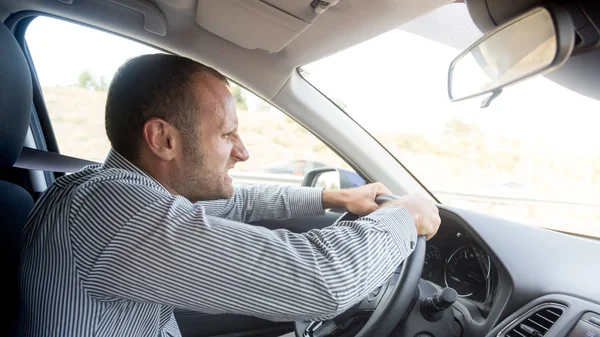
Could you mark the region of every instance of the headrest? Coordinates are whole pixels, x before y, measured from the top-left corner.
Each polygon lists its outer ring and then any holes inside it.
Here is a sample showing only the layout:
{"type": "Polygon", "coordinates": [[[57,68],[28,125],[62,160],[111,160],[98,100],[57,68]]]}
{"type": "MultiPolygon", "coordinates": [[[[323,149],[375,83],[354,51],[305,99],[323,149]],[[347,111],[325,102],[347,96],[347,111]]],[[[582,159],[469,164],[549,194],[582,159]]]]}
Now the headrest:
{"type": "Polygon", "coordinates": [[[30,72],[25,58],[20,47],[14,37],[5,25],[0,22],[0,136],[0,167],[9,167],[13,165],[20,154],[25,139],[27,135],[31,112],[32,104],[32,82],[30,72]]]}

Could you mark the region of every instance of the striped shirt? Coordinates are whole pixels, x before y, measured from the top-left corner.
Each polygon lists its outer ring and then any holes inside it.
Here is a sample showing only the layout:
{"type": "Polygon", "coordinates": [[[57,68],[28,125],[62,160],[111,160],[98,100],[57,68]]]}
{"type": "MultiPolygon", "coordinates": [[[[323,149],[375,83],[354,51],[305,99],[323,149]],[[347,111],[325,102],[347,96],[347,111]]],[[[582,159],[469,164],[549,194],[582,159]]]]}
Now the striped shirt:
{"type": "Polygon", "coordinates": [[[286,186],[253,186],[237,188],[232,199],[192,203],[183,197],[171,194],[153,178],[112,150],[102,165],[89,166],[78,172],[58,179],[45,193],[32,211],[22,237],[20,336],[181,336],[172,311],[174,307],[212,314],[227,313],[249,315],[277,321],[332,317],[356,303],[389,278],[402,260],[410,254],[416,235],[415,225],[407,210],[401,207],[386,207],[356,221],[342,222],[333,226],[300,234],[245,224],[253,221],[323,214],[321,189],[286,186]]]}

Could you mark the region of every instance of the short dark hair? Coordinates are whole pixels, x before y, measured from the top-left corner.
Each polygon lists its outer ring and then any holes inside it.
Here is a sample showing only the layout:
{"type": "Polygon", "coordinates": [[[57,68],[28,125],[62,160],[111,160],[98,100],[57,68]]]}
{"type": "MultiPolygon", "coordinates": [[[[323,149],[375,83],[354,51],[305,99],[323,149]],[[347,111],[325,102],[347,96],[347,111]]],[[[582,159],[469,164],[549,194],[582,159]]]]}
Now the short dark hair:
{"type": "Polygon", "coordinates": [[[185,57],[167,54],[150,54],[140,56],[130,59],[118,69],[111,82],[109,87],[105,113],[105,125],[108,138],[111,143],[112,148],[129,160],[135,160],[139,154],[139,147],[143,134],[143,126],[147,120],[154,117],[163,119],[172,124],[182,132],[194,132],[199,110],[197,98],[193,90],[193,78],[198,75],[205,75],[214,77],[229,85],[226,77],[214,69],[185,57]]]}

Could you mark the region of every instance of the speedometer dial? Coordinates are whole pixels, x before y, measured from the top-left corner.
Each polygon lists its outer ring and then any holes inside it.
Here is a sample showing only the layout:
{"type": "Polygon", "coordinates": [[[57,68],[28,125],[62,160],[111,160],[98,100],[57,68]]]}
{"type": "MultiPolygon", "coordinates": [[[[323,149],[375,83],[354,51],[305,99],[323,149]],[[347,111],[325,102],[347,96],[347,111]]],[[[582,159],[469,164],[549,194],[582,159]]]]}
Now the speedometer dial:
{"type": "Polygon", "coordinates": [[[483,253],[480,249],[470,245],[460,247],[451,255],[446,264],[444,279],[447,287],[453,287],[461,297],[466,297],[478,301],[484,301],[486,294],[488,281],[490,274],[490,260],[488,256],[483,253]]]}
{"type": "Polygon", "coordinates": [[[437,247],[428,244],[426,250],[425,260],[423,265],[422,278],[426,280],[431,281],[437,284],[443,284],[444,262],[440,251],[437,247]]]}

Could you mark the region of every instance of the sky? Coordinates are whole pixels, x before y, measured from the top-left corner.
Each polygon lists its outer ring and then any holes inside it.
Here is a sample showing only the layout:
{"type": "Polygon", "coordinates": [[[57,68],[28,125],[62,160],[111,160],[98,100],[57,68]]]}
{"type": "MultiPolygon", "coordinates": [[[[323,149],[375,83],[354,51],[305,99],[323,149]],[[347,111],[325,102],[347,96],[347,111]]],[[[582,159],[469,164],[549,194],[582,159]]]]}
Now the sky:
{"type": "Polygon", "coordinates": [[[509,87],[484,110],[479,107],[485,95],[460,102],[450,102],[447,91],[448,67],[460,51],[414,34],[399,30],[393,30],[369,41],[305,67],[309,74],[308,79],[326,94],[341,100],[347,105],[346,111],[370,130],[405,132],[434,136],[440,134],[448,121],[457,118],[467,121],[477,121],[487,133],[546,144],[549,151],[575,152],[600,154],[600,133],[596,132],[600,121],[600,102],[569,90],[543,77],[536,77],[509,87]]]}
{"type": "MultiPolygon", "coordinates": [[[[48,17],[38,17],[30,25],[26,33],[26,39],[32,55],[38,76],[43,86],[66,86],[73,85],[81,72],[88,70],[98,79],[103,76],[108,84],[118,68],[129,58],[144,54],[163,53],[160,50],[117,36],[105,32],[48,17]],[[64,37],[59,39],[57,36],[64,37]]],[[[247,95],[247,105],[258,105],[261,99],[254,95],[247,95]]]]}
{"type": "MultiPolygon", "coordinates": [[[[370,131],[389,131],[414,133],[434,137],[442,132],[447,122],[456,118],[478,122],[485,132],[545,144],[549,151],[599,153],[600,135],[596,130],[600,122],[600,102],[573,92],[542,77],[537,77],[509,88],[486,109],[478,108],[484,96],[462,102],[450,103],[447,93],[447,73],[449,64],[460,51],[420,36],[400,30],[393,30],[378,37],[305,67],[310,74],[309,80],[327,94],[343,101],[347,106],[347,112],[370,131]]],[[[50,18],[36,18],[25,33],[42,86],[66,86],[74,84],[82,71],[89,70],[98,78],[103,76],[108,82],[121,64],[130,57],[159,51],[135,42],[103,32],[50,18]]]]}
{"type": "Polygon", "coordinates": [[[40,80],[44,86],[53,86],[57,85],[66,86],[75,83],[79,74],[83,71],[88,70],[98,77],[103,76],[109,80],[121,64],[129,58],[139,55],[161,52],[153,48],[104,32],[55,19],[43,17],[39,17],[32,22],[26,32],[26,39],[40,80]]]}

